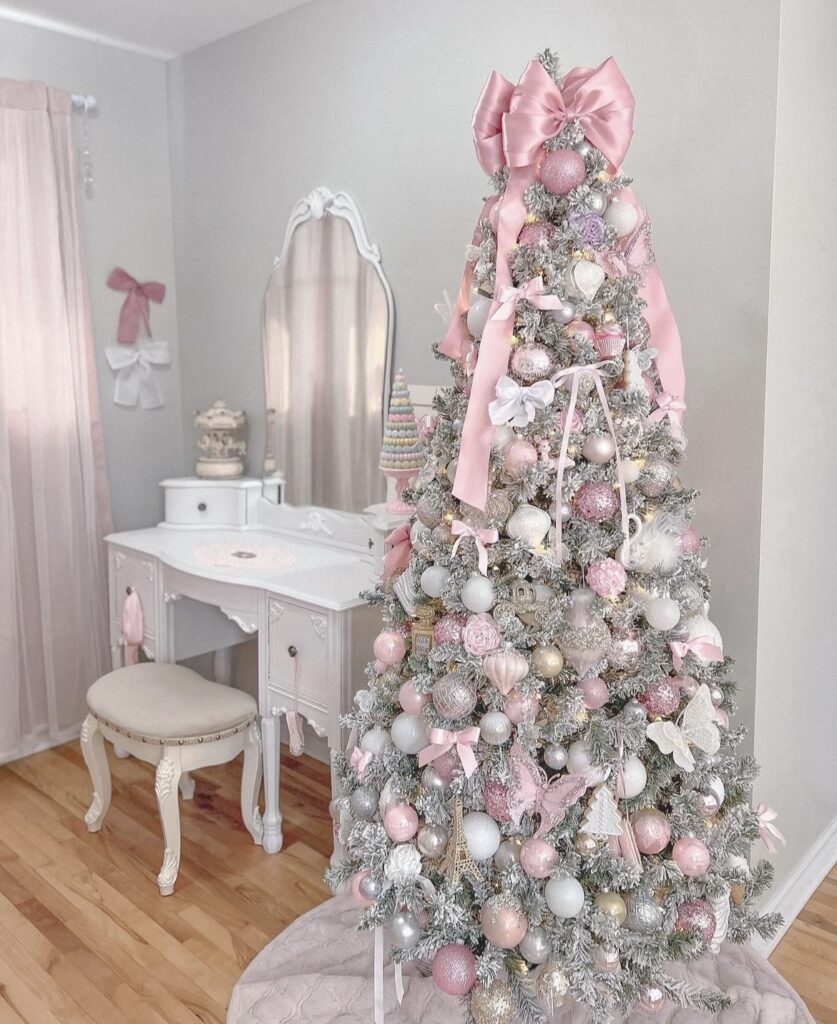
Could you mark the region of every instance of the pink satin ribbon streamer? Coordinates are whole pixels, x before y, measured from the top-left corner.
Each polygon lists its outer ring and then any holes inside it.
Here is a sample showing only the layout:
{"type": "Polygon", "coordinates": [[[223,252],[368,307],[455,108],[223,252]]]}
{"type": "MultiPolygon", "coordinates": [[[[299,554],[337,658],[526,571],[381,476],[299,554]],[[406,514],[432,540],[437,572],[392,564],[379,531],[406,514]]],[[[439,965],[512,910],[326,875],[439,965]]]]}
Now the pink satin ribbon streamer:
{"type": "Polygon", "coordinates": [[[409,563],[412,547],[410,535],[410,523],[404,523],[396,528],[387,535],[385,542],[389,547],[384,556],[383,563],[384,570],[383,575],[384,579],[388,579],[401,569],[406,569],[409,563]]]}
{"type": "Polygon", "coordinates": [[[677,672],[681,671],[684,657],[690,652],[709,661],[719,661],[723,660],[722,650],[714,643],[711,637],[703,636],[684,641],[670,641],[669,645],[672,655],[673,666],[677,672]]]}
{"type": "Polygon", "coordinates": [[[496,543],[499,538],[498,530],[494,528],[475,528],[459,520],[454,520],[451,526],[451,533],[457,538],[450,553],[455,556],[463,540],[469,537],[473,539],[477,548],[479,572],[483,575],[487,575],[488,565],[488,555],[486,544],[496,543]]]}
{"type": "Polygon", "coordinates": [[[472,747],[478,742],[480,734],[479,727],[471,726],[458,731],[453,732],[438,728],[431,728],[429,732],[430,744],[419,753],[418,762],[419,766],[423,767],[440,757],[451,749],[455,749],[461,763],[466,776],[470,777],[477,768],[477,761],[472,747]]]}
{"type": "MultiPolygon", "coordinates": [[[[614,452],[619,498],[622,531],[625,539],[625,558],[629,558],[631,538],[624,473],[615,428],[603,384],[601,368],[612,364],[606,360],[599,363],[569,367],[555,373],[551,379],[556,385],[565,378],[571,378],[570,400],[566,410],[566,423],[572,424],[577,402],[580,380],[583,376],[589,376],[593,379],[609,432],[614,444],[614,452]]],[[[556,551],[560,559],[562,551],[562,519],[560,512],[562,501],[563,480],[565,469],[572,464],[568,456],[568,449],[571,430],[567,426],[563,431],[560,453],[557,468],[556,491],[556,522],[555,537],[556,551]]]]}
{"type": "Polygon", "coordinates": [[[361,748],[356,746],[351,753],[349,760],[351,767],[355,769],[358,778],[362,780],[366,773],[373,756],[371,752],[362,750],[361,748]]]}
{"type": "Polygon", "coordinates": [[[761,803],[756,808],[759,825],[759,836],[770,853],[775,853],[777,848],[774,839],[785,846],[786,840],[783,834],[773,822],[778,818],[778,813],[768,805],[761,803]]]}
{"type": "Polygon", "coordinates": [[[586,137],[616,166],[623,160],[631,139],[634,102],[631,91],[612,57],[596,70],[577,68],[565,77],[560,90],[537,60],[529,63],[511,97],[508,112],[502,118],[503,149],[511,173],[498,211],[497,258],[495,277],[495,298],[482,337],[462,434],[460,455],[453,493],[459,499],[483,510],[486,504],[492,427],[488,412],[498,380],[507,370],[514,319],[493,319],[505,288],[513,287],[507,255],[515,244],[526,217],[525,189],[536,180],[537,166],[544,142],[558,133],[566,120],[578,120],[586,137]]]}
{"type": "Polygon", "coordinates": [[[158,282],[147,282],[142,284],[121,268],[117,267],[110,274],[106,283],[111,289],[128,292],[120,311],[117,335],[118,343],[131,344],[136,342],[141,321],[144,324],[147,334],[151,337],[149,314],[149,302],[161,303],[165,296],[165,285],[158,282]]]}
{"type": "Polygon", "coordinates": [[[124,662],[126,666],[138,664],[139,660],[139,650],[144,636],[144,622],[142,606],[139,596],[135,590],[131,589],[123,603],[121,622],[121,630],[124,649],[124,662]]]}

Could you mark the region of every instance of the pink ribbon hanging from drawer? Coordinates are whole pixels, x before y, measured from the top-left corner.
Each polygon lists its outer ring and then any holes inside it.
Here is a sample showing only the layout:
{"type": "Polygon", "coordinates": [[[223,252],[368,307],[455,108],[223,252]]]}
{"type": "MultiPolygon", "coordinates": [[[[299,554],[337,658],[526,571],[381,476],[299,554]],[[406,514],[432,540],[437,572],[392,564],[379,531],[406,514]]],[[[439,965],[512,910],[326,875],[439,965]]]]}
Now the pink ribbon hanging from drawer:
{"type": "Polygon", "coordinates": [[[125,666],[139,664],[139,649],[142,642],[144,631],[144,626],[142,606],[139,596],[133,588],[130,588],[123,603],[121,625],[122,639],[124,650],[123,658],[125,666]]]}

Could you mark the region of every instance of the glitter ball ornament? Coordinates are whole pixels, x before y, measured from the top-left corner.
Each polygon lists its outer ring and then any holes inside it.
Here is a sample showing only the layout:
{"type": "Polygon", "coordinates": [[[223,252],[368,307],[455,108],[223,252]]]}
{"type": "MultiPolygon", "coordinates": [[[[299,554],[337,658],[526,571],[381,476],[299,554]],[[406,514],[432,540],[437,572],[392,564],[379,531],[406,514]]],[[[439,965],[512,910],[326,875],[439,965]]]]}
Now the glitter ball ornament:
{"type": "Polygon", "coordinates": [[[507,983],[499,979],[495,979],[487,985],[480,985],[473,991],[470,1001],[470,1011],[475,1024],[511,1024],[515,1016],[515,1004],[512,992],[507,983]]]}
{"type": "Polygon", "coordinates": [[[511,821],[511,815],[509,809],[509,792],[502,783],[492,780],[485,782],[483,800],[486,812],[497,822],[502,824],[511,821]]]}
{"type": "Polygon", "coordinates": [[[539,972],[536,983],[536,994],[539,1001],[546,1011],[551,1015],[562,1003],[569,989],[570,982],[568,976],[559,964],[547,962],[539,972]]]}
{"type": "Polygon", "coordinates": [[[627,573],[624,567],[613,558],[607,558],[599,562],[594,563],[587,569],[586,576],[587,585],[600,597],[613,599],[624,591],[627,583],[627,573]]]}
{"type": "Polygon", "coordinates": [[[675,473],[675,469],[668,461],[657,455],[651,454],[646,457],[637,484],[640,491],[647,497],[658,497],[665,493],[671,486],[675,473]]]}
{"type": "Polygon", "coordinates": [[[436,773],[444,783],[449,783],[453,777],[461,772],[461,763],[455,749],[450,749],[433,760],[432,767],[436,773]]]}
{"type": "Polygon", "coordinates": [[[550,349],[535,342],[528,342],[524,345],[520,345],[512,352],[511,365],[512,373],[525,384],[532,384],[549,376],[555,363],[550,349]]]}
{"type": "Polygon", "coordinates": [[[448,613],[441,618],[434,626],[434,640],[437,645],[453,643],[459,643],[462,636],[462,630],[466,621],[466,617],[458,613],[448,613]]]}
{"type": "Polygon", "coordinates": [[[559,860],[557,849],[542,839],[535,837],[531,837],[523,842],[520,852],[520,863],[527,875],[531,877],[540,879],[549,877],[555,869],[559,860]]]}
{"type": "Polygon", "coordinates": [[[700,613],[703,609],[705,599],[702,590],[695,582],[688,579],[684,578],[673,582],[671,589],[671,595],[677,602],[682,614],[688,618],[700,613]]]}
{"type": "Polygon", "coordinates": [[[430,703],[431,697],[430,693],[420,693],[416,688],[412,680],[408,680],[402,684],[399,690],[398,695],[399,704],[405,712],[415,715],[421,714],[423,707],[430,703]]]}
{"type": "Polygon", "coordinates": [[[496,822],[486,812],[472,811],[465,815],[463,819],[463,829],[469,853],[477,861],[487,860],[494,856],[502,839],[496,822]]]}
{"type": "Polygon", "coordinates": [[[627,910],[625,925],[629,930],[642,934],[653,934],[661,925],[663,917],[663,911],[652,896],[644,893],[636,892],[629,895],[626,900],[627,910]]]}
{"type": "Polygon", "coordinates": [[[449,719],[461,719],[470,713],[476,705],[477,695],[475,686],[464,677],[455,672],[444,676],[435,683],[432,690],[433,705],[442,717],[449,719]]]}
{"type": "Polygon", "coordinates": [[[547,153],[542,161],[539,173],[540,179],[547,191],[557,195],[565,195],[585,180],[586,176],[586,170],[584,159],[576,151],[569,149],[557,149],[547,153]]]}
{"type": "Polygon", "coordinates": [[[361,820],[371,820],[376,816],[378,809],[378,793],[370,787],[362,786],[354,790],[349,799],[350,810],[354,818],[361,820]]]}
{"type": "Polygon", "coordinates": [[[599,616],[594,616],[587,625],[574,625],[566,621],[561,624],[558,631],[558,642],[565,658],[582,678],[603,656],[607,650],[611,635],[606,624],[599,616]]]}
{"type": "Polygon", "coordinates": [[[519,950],[523,959],[532,964],[541,964],[547,961],[551,953],[551,944],[548,933],[542,926],[530,926],[519,945],[519,950]]]}
{"type": "Polygon", "coordinates": [[[498,648],[501,642],[501,635],[498,625],[491,615],[487,613],[480,613],[469,616],[462,631],[462,643],[466,650],[471,654],[478,657],[483,657],[498,648]]]}
{"type": "Polygon", "coordinates": [[[449,839],[447,830],[442,825],[425,825],[419,831],[417,837],[417,846],[421,854],[433,860],[437,860],[442,857],[445,852],[449,839]]]}
{"type": "Polygon", "coordinates": [[[648,713],[663,717],[672,715],[679,710],[682,694],[676,678],[664,678],[655,682],[639,696],[639,700],[648,713]]]}
{"type": "Polygon", "coordinates": [[[606,683],[601,677],[590,677],[588,676],[579,681],[578,687],[581,692],[584,707],[589,710],[595,710],[604,706],[609,699],[609,695],[606,683]]]}
{"type": "Polygon", "coordinates": [[[642,641],[636,634],[629,630],[614,630],[611,638],[611,642],[607,654],[608,660],[612,668],[618,669],[627,672],[633,672],[638,669],[644,648],[642,641]]]}
{"type": "Polygon", "coordinates": [[[671,830],[666,816],[656,808],[644,808],[635,813],[632,819],[632,825],[638,848],[641,854],[652,855],[658,854],[667,847],[671,837],[671,830]]]}
{"type": "Polygon", "coordinates": [[[512,729],[512,722],[505,713],[500,711],[492,711],[486,713],[481,719],[479,725],[481,738],[487,743],[497,746],[504,744],[511,737],[512,729]]]}
{"type": "Polygon", "coordinates": [[[561,743],[551,743],[546,746],[543,756],[544,762],[548,767],[554,770],[560,770],[566,767],[568,755],[566,748],[561,743]]]}
{"type": "Polygon", "coordinates": [[[416,508],[416,514],[420,522],[430,529],[434,528],[442,522],[444,513],[444,504],[441,496],[438,492],[430,490],[424,493],[419,499],[416,508]]]}
{"type": "Polygon", "coordinates": [[[696,837],[686,836],[678,839],[674,844],[672,851],[673,859],[684,875],[690,878],[702,877],[708,871],[711,861],[711,857],[708,849],[704,843],[696,837]]]}
{"type": "Polygon", "coordinates": [[[700,534],[694,527],[690,525],[684,530],[681,541],[682,549],[685,554],[694,555],[700,552],[701,541],[700,534]]]}
{"type": "Polygon", "coordinates": [[[450,943],[439,948],[433,958],[431,971],[434,983],[444,993],[454,996],[463,996],[470,992],[476,983],[476,959],[472,951],[462,943],[450,943]]]}
{"type": "Polygon", "coordinates": [[[572,503],[575,514],[588,522],[601,523],[614,517],[619,509],[619,500],[612,486],[603,482],[589,481],[583,483],[575,495],[572,503]]]}
{"type": "Polygon", "coordinates": [[[480,921],[483,932],[489,942],[500,948],[511,949],[519,943],[525,934],[528,927],[528,923],[520,903],[516,897],[507,892],[502,892],[489,898],[480,912],[480,921]]]}
{"type": "Polygon", "coordinates": [[[416,834],[418,827],[418,819],[415,809],[405,804],[399,804],[389,808],[384,816],[384,829],[389,838],[396,842],[406,842],[416,834]]]}
{"type": "Polygon", "coordinates": [[[385,630],[378,634],[373,645],[373,653],[377,659],[387,665],[393,665],[399,663],[403,658],[406,651],[406,644],[403,634],[392,630],[385,630]]]}
{"type": "Polygon", "coordinates": [[[555,227],[550,221],[536,221],[532,223],[524,225],[518,237],[518,244],[522,246],[534,246],[545,244],[554,236],[555,231],[555,227]]]}
{"type": "Polygon", "coordinates": [[[536,646],[532,652],[532,666],[535,672],[544,679],[555,679],[563,669],[564,660],[560,650],[553,645],[541,645],[536,646]]]}
{"type": "Polygon", "coordinates": [[[714,936],[716,928],[716,918],[708,903],[702,899],[697,898],[683,902],[678,906],[674,930],[681,933],[696,932],[701,936],[705,944],[709,944],[714,936]]]}

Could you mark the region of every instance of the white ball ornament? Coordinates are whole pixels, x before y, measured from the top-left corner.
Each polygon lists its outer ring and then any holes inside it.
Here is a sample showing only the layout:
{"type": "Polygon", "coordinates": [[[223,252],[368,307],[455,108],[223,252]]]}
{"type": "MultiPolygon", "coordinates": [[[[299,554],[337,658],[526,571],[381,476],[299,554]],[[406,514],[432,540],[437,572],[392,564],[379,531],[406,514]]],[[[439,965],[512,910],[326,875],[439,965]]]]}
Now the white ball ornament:
{"type": "Polygon", "coordinates": [[[615,453],[615,445],[611,436],[606,433],[598,433],[590,435],[586,438],[582,447],[582,454],[587,461],[597,464],[604,464],[610,461],[615,453]]]}
{"type": "Polygon", "coordinates": [[[647,781],[647,772],[643,763],[636,755],[630,755],[623,761],[621,776],[617,776],[616,796],[620,799],[631,799],[639,795],[645,788],[647,781]]]}
{"type": "Polygon", "coordinates": [[[463,828],[469,852],[476,861],[485,861],[494,856],[500,846],[501,836],[499,828],[494,819],[484,812],[470,812],[463,817],[463,828]]]}
{"type": "Polygon", "coordinates": [[[491,711],[484,714],[479,724],[481,738],[491,745],[503,745],[511,736],[513,726],[511,721],[505,713],[500,711],[491,711]]]}
{"type": "Polygon", "coordinates": [[[537,964],[545,963],[551,956],[551,944],[547,930],[539,926],[531,926],[518,945],[522,957],[530,963],[537,964]]]}
{"type": "Polygon", "coordinates": [[[417,754],[428,745],[427,728],[427,721],[420,715],[415,715],[407,712],[403,712],[394,719],[391,728],[392,741],[398,749],[407,754],[413,755],[417,754]]]}
{"type": "Polygon", "coordinates": [[[492,299],[486,296],[478,295],[471,304],[466,315],[466,323],[470,334],[477,339],[481,337],[487,323],[492,303],[492,299]]]}
{"type": "Polygon", "coordinates": [[[652,597],[646,602],[644,612],[646,620],[651,627],[660,631],[668,631],[676,627],[680,619],[680,609],[676,601],[666,597],[652,597]]]}
{"type": "Polygon", "coordinates": [[[567,876],[553,876],[546,884],[544,895],[549,908],[556,917],[563,918],[573,918],[579,915],[584,905],[584,891],[580,883],[574,878],[567,876]]]}
{"type": "Polygon", "coordinates": [[[607,768],[596,768],[592,763],[586,743],[582,740],[576,740],[570,746],[567,752],[567,767],[570,773],[575,774],[588,773],[588,785],[598,785],[605,781],[609,772],[607,768]]]}
{"type": "Polygon", "coordinates": [[[621,462],[623,477],[626,484],[635,483],[639,478],[641,471],[641,466],[638,461],[630,459],[623,459],[621,462]]]}
{"type": "Polygon", "coordinates": [[[489,579],[479,574],[474,574],[463,585],[460,596],[463,605],[470,611],[476,613],[489,612],[496,602],[496,593],[493,585],[489,579]]]}
{"type": "Polygon", "coordinates": [[[440,597],[450,575],[450,570],[442,566],[432,565],[425,569],[422,574],[420,580],[421,588],[428,597],[435,598],[440,597]]]}
{"type": "Polygon", "coordinates": [[[363,734],[360,743],[361,750],[377,756],[383,753],[392,743],[391,737],[388,731],[379,727],[373,727],[363,734]]]}
{"type": "Polygon", "coordinates": [[[493,428],[491,445],[492,449],[497,452],[502,451],[515,437],[515,433],[513,429],[510,425],[498,425],[493,428]]]}
{"type": "Polygon", "coordinates": [[[609,226],[613,227],[617,237],[624,237],[630,234],[636,227],[639,217],[638,209],[631,203],[614,198],[610,202],[604,214],[604,219],[609,226]]]}

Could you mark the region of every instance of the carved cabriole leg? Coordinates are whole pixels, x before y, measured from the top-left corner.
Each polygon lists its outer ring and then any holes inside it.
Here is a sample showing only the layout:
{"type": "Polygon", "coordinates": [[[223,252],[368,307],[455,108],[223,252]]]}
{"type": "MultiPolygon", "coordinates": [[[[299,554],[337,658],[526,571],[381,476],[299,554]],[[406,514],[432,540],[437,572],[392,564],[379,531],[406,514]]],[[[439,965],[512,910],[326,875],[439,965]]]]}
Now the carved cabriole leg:
{"type": "Polygon", "coordinates": [[[194,796],[196,784],[194,779],[190,772],[184,772],[180,776],[179,784],[180,794],[184,800],[192,800],[194,796]]]}
{"type": "Polygon", "coordinates": [[[244,762],[241,786],[241,813],[245,825],[257,845],[262,845],[264,829],[258,803],[262,776],[262,746],[260,728],[257,720],[254,720],[248,728],[244,753],[244,762]]]}
{"type": "Polygon", "coordinates": [[[96,832],[100,830],[111,801],[111,777],[104,744],[104,737],[93,715],[87,714],[81,729],[81,747],[84,759],[93,783],[93,796],[91,804],[84,818],[89,832],[96,832]]]}
{"type": "Polygon", "coordinates": [[[280,766],[279,749],[279,718],[268,712],[262,719],[263,756],[265,791],[265,813],[263,823],[264,829],[262,845],[267,853],[278,853],[282,846],[282,819],[279,807],[280,766]]]}
{"type": "Polygon", "coordinates": [[[180,821],[178,799],[178,788],[181,775],[181,755],[180,748],[175,746],[164,746],[155,774],[155,789],[162,827],[164,846],[163,862],[157,880],[161,895],[165,896],[172,894],[179,869],[181,846],[180,821]]]}

